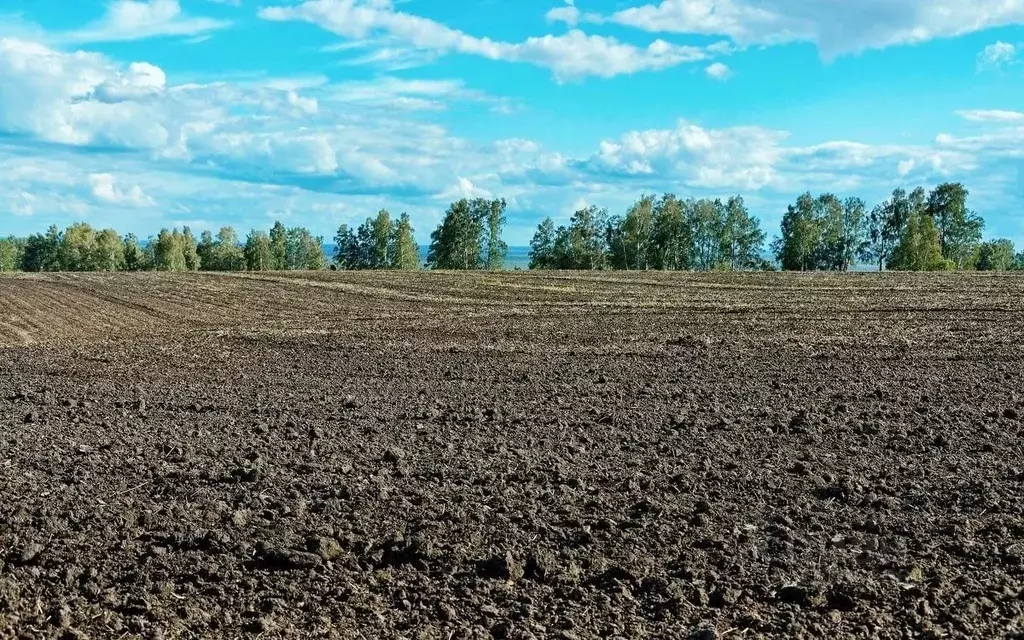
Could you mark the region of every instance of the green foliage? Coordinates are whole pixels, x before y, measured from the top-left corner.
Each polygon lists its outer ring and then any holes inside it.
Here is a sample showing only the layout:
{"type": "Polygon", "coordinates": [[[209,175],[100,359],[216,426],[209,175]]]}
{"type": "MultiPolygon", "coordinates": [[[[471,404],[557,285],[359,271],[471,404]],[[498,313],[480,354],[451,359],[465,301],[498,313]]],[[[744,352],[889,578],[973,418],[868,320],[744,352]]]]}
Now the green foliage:
{"type": "Polygon", "coordinates": [[[199,256],[202,270],[213,271],[217,270],[216,262],[214,253],[215,251],[215,242],[212,232],[208,230],[204,230],[201,235],[197,247],[197,253],[199,256]]]}
{"type": "Polygon", "coordinates": [[[342,224],[339,229],[334,239],[336,250],[334,261],[338,267],[344,270],[350,270],[365,269],[369,261],[367,249],[360,243],[356,234],[347,224],[342,224]]]}
{"type": "Polygon", "coordinates": [[[267,271],[275,268],[275,257],[272,242],[268,233],[263,231],[252,230],[247,237],[246,243],[243,251],[246,268],[250,271],[267,271]]]}
{"type": "Polygon", "coordinates": [[[126,256],[124,243],[115,230],[108,228],[98,233],[95,240],[95,248],[92,260],[91,270],[112,272],[124,270],[126,256]]]}
{"type": "Polygon", "coordinates": [[[163,228],[157,236],[154,246],[154,252],[153,265],[156,270],[176,272],[188,270],[185,256],[185,243],[183,235],[175,229],[174,232],[163,228]]]}
{"type": "Polygon", "coordinates": [[[142,271],[152,268],[151,260],[147,252],[140,244],[137,237],[133,234],[129,234],[123,239],[124,249],[124,269],[128,271],[142,271]]]}
{"type": "Polygon", "coordinates": [[[720,244],[721,264],[734,271],[741,270],[759,269],[763,267],[764,260],[761,255],[766,237],[760,225],[760,221],[749,213],[742,197],[736,196],[728,200],[720,244]]]}
{"type": "Polygon", "coordinates": [[[431,241],[427,261],[428,267],[435,269],[446,269],[467,270],[484,268],[485,264],[482,258],[482,250],[484,243],[484,218],[480,216],[481,211],[488,211],[487,207],[482,207],[478,204],[485,201],[461,199],[449,206],[441,223],[431,235],[431,241]]]}
{"type": "Polygon", "coordinates": [[[370,241],[369,250],[369,268],[374,269],[383,269],[388,268],[392,265],[393,235],[390,213],[386,210],[382,209],[375,218],[367,220],[370,241]]]}
{"type": "Polygon", "coordinates": [[[649,263],[653,268],[667,270],[689,269],[693,243],[692,231],[688,220],[686,204],[673,194],[666,194],[654,205],[654,221],[653,240],[649,253],[649,263]]]}
{"type": "Polygon", "coordinates": [[[181,249],[184,259],[186,271],[198,271],[201,267],[201,260],[198,253],[197,242],[189,227],[185,226],[178,241],[181,245],[181,249]]]}
{"type": "Polygon", "coordinates": [[[288,228],[286,235],[287,240],[286,247],[286,270],[321,270],[327,268],[327,260],[323,249],[322,238],[313,236],[305,227],[288,228]]]}
{"type": "Polygon", "coordinates": [[[934,219],[923,210],[911,211],[903,234],[890,259],[888,267],[895,270],[916,271],[934,271],[947,270],[953,266],[951,262],[942,256],[939,232],[934,223],[934,219]]]}
{"type": "Polygon", "coordinates": [[[942,254],[946,259],[951,260],[957,269],[968,268],[981,240],[985,222],[979,216],[967,208],[967,198],[970,192],[960,183],[945,183],[937,186],[928,196],[926,206],[927,213],[933,220],[939,234],[942,254]]]}
{"type": "Polygon", "coordinates": [[[28,272],[55,271],[59,269],[58,253],[62,235],[57,226],[51,225],[45,234],[33,234],[27,238],[23,254],[22,270],[28,272]]]}
{"type": "MultiPolygon", "coordinates": [[[[884,268],[917,270],[958,269],[1004,270],[1024,268],[1024,252],[1016,254],[1010,240],[982,241],[983,219],[967,207],[968,190],[960,183],[945,183],[931,191],[895,189],[889,198],[869,211],[862,199],[804,193],[787,210],[771,248],[782,270],[849,270],[859,260],[884,268]]],[[[530,269],[737,270],[772,268],[761,256],[766,238],[758,220],[750,214],[742,197],[682,200],[673,194],[644,195],[618,217],[591,205],[575,212],[567,224],[559,227],[549,217],[540,224],[530,244],[530,269]]],[[[219,270],[324,269],[327,263],[321,240],[302,227],[288,228],[276,221],[269,233],[253,230],[242,245],[234,228],[224,226],[216,236],[205,230],[198,242],[189,228],[164,230],[143,244],[131,233],[121,239],[113,229],[96,230],[85,223],[73,224],[63,231],[53,225],[43,234],[0,240],[0,271],[98,271],[159,269],[164,271],[219,270]]],[[[502,238],[507,206],[504,200],[464,199],[451,203],[431,237],[427,266],[437,269],[498,269],[503,265],[509,248],[502,238]]],[[[419,255],[410,218],[404,213],[395,220],[385,208],[354,229],[342,224],[337,232],[334,262],[343,269],[418,269],[419,255]]]]}
{"type": "Polygon", "coordinates": [[[821,223],[816,214],[820,210],[810,192],[799,197],[795,205],[790,205],[783,217],[781,225],[781,235],[773,244],[773,250],[783,270],[796,271],[815,270],[818,266],[817,260],[821,254],[818,246],[821,235],[821,223]]]}
{"type": "Polygon", "coordinates": [[[269,234],[273,259],[272,270],[284,270],[288,268],[287,258],[288,256],[288,233],[282,222],[276,221],[269,234]]]}
{"type": "Polygon", "coordinates": [[[559,269],[559,263],[555,253],[556,230],[553,222],[549,216],[542,221],[530,242],[529,269],[559,269]]]}
{"type": "Polygon", "coordinates": [[[344,223],[340,226],[334,240],[336,248],[333,262],[340,268],[346,270],[381,269],[397,269],[414,270],[419,268],[418,247],[414,238],[414,231],[408,214],[404,213],[394,221],[387,210],[381,210],[375,217],[367,219],[354,231],[344,223]]]}
{"type": "Polygon", "coordinates": [[[607,211],[591,207],[579,210],[573,216],[568,227],[555,227],[550,218],[542,222],[531,243],[531,268],[552,269],[696,269],[700,270],[727,269],[739,270],[764,268],[765,262],[761,256],[765,237],[758,220],[750,215],[742,198],[737,196],[724,203],[720,200],[691,200],[684,202],[671,193],[658,198],[646,195],[629,208],[625,217],[609,217],[607,211]]]}
{"type": "Polygon", "coordinates": [[[414,232],[409,215],[403,212],[395,224],[392,235],[393,251],[391,267],[400,270],[417,270],[420,266],[419,249],[414,237],[414,232]]]}
{"type": "MultiPolygon", "coordinates": [[[[910,211],[914,208],[904,189],[896,189],[888,200],[874,208],[868,216],[865,240],[858,253],[861,259],[876,265],[881,272],[890,259],[904,232],[910,211]]],[[[921,190],[915,190],[913,197],[915,204],[919,199],[921,190]]]]}
{"type": "Polygon", "coordinates": [[[23,263],[25,247],[25,241],[11,236],[7,238],[0,238],[0,272],[8,272],[20,270],[23,263]]]}
{"type": "Polygon", "coordinates": [[[1003,271],[1017,268],[1018,259],[1024,256],[1015,253],[1014,243],[1008,239],[999,239],[981,243],[978,247],[976,256],[973,262],[977,270],[984,271],[1003,271]]]}
{"type": "Polygon", "coordinates": [[[508,252],[508,246],[502,239],[502,230],[507,221],[505,214],[507,206],[505,199],[491,201],[479,200],[474,200],[474,207],[482,210],[478,211],[477,215],[486,220],[485,257],[485,267],[490,270],[501,270],[508,252]]]}
{"type": "Polygon", "coordinates": [[[244,252],[237,233],[231,226],[220,228],[213,249],[213,263],[216,270],[221,271],[241,271],[246,269],[246,261],[244,252]]]}
{"type": "Polygon", "coordinates": [[[628,209],[625,217],[612,219],[608,234],[611,264],[614,268],[629,270],[645,270],[649,268],[654,239],[655,227],[654,207],[655,197],[651,195],[644,195],[628,209]]]}

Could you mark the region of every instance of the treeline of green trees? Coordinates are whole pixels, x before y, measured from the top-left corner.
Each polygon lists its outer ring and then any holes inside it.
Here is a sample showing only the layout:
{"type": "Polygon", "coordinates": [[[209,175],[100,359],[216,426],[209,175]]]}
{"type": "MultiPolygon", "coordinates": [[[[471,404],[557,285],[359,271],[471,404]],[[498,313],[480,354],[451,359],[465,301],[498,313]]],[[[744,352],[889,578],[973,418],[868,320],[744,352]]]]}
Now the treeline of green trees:
{"type": "MultiPolygon", "coordinates": [[[[501,238],[507,204],[505,200],[462,199],[450,205],[437,229],[432,233],[427,260],[427,267],[437,269],[501,269],[507,256],[508,246],[501,238]]],[[[387,210],[381,210],[376,217],[368,218],[354,230],[343,223],[335,236],[336,252],[334,257],[337,268],[349,270],[374,269],[418,269],[420,265],[418,247],[414,239],[414,231],[408,215],[404,213],[394,221],[387,210]]]]}
{"type": "MultiPolygon", "coordinates": [[[[386,209],[354,229],[342,224],[335,237],[336,249],[331,266],[325,256],[322,239],[314,236],[305,228],[286,228],[278,221],[270,231],[252,230],[243,243],[233,227],[224,227],[215,235],[207,230],[197,239],[189,228],[164,230],[144,243],[132,234],[122,237],[112,229],[97,230],[84,223],[77,223],[62,231],[54,225],[45,233],[23,238],[0,239],[0,271],[82,271],[149,270],[182,271],[207,270],[216,271],[315,270],[329,267],[344,269],[418,269],[421,265],[413,227],[407,213],[394,218],[386,209]]],[[[426,266],[437,269],[501,269],[509,248],[501,238],[507,205],[504,200],[462,199],[451,204],[432,236],[426,266]]]]}
{"type": "MultiPolygon", "coordinates": [[[[715,270],[831,270],[844,271],[859,263],[896,270],[997,270],[1024,269],[1024,252],[1017,253],[1010,239],[982,240],[984,220],[967,206],[968,191],[961,183],[945,183],[928,192],[920,187],[910,192],[900,189],[869,211],[863,199],[804,193],[784,213],[779,234],[770,245],[776,264],[764,259],[766,235],[739,195],[728,199],[682,199],[672,194],[643,196],[621,216],[593,206],[577,210],[566,225],[556,227],[549,217],[539,225],[530,246],[530,269],[715,270]]],[[[97,230],[83,223],[24,238],[0,239],[0,271],[214,270],[219,271],[307,270],[328,268],[322,240],[301,227],[286,228],[278,221],[269,232],[252,230],[243,243],[232,227],[223,227],[216,236],[207,231],[197,240],[188,227],[163,231],[143,244],[132,234],[122,237],[111,229],[97,230]]],[[[502,238],[506,207],[505,200],[464,199],[451,203],[431,238],[426,266],[437,269],[500,269],[509,250],[502,238]]],[[[395,219],[384,209],[354,229],[342,224],[336,235],[332,269],[418,269],[421,263],[410,218],[405,212],[395,219]]]]}
{"type": "Polygon", "coordinates": [[[908,193],[901,188],[869,212],[863,200],[854,197],[843,199],[831,193],[816,196],[805,192],[784,214],[779,235],[770,245],[776,264],[763,259],[766,237],[758,220],[749,214],[742,198],[683,200],[670,193],[659,197],[645,195],[627,210],[625,217],[609,216],[608,210],[591,207],[577,211],[567,225],[556,227],[550,218],[541,222],[531,242],[531,269],[591,269],[746,270],[779,268],[796,271],[825,270],[846,271],[860,262],[894,270],[997,270],[1024,269],[1024,252],[1016,254],[1013,242],[1005,238],[982,242],[983,219],[967,207],[968,190],[960,183],[944,183],[929,192],[920,187],[908,193]]]}
{"type": "Polygon", "coordinates": [[[765,238],[758,219],[750,215],[741,196],[736,196],[725,202],[719,199],[683,200],[671,193],[658,197],[646,195],[628,209],[625,216],[610,216],[607,210],[591,206],[575,212],[567,226],[556,227],[550,218],[543,220],[531,242],[530,269],[616,269],[631,270],[664,269],[672,270],[761,269],[770,267],[762,256],[765,238]]]}
{"type": "Polygon", "coordinates": [[[856,198],[841,200],[831,193],[815,197],[809,193],[800,196],[795,204],[788,207],[781,224],[781,235],[774,241],[772,248],[781,268],[787,270],[848,270],[857,260],[884,269],[919,271],[950,270],[999,270],[1024,269],[1024,252],[1016,254],[1013,242],[1007,239],[983,241],[984,220],[967,206],[968,191],[961,183],[945,183],[928,192],[922,187],[909,192],[897,188],[887,200],[868,211],[863,201],[856,198]]]}
{"type": "Polygon", "coordinates": [[[26,238],[0,238],[0,271],[134,271],[155,270],[166,271],[301,270],[326,268],[327,262],[321,240],[304,228],[286,228],[278,221],[269,232],[253,230],[242,244],[233,228],[224,226],[215,237],[210,231],[203,232],[198,240],[189,228],[164,230],[143,244],[133,233],[122,237],[112,229],[97,230],[85,223],[75,223],[63,231],[52,225],[45,234],[35,234],[26,238]]]}

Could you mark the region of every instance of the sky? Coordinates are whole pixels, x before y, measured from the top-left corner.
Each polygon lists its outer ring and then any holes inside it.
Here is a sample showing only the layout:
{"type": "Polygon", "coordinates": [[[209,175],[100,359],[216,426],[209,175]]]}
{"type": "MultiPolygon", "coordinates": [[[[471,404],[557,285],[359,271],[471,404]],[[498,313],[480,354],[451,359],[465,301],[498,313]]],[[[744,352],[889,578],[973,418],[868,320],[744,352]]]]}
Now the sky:
{"type": "Polygon", "coordinates": [[[787,205],[805,190],[863,197],[871,207],[893,190],[962,180],[971,191],[969,205],[987,219],[986,237],[1008,237],[1024,246],[1024,0],[210,0],[0,0],[0,235],[22,235],[78,221],[147,236],[164,227],[188,225],[197,230],[268,228],[276,220],[309,228],[329,241],[340,223],[356,224],[381,209],[411,214],[419,241],[425,242],[450,202],[465,196],[507,199],[509,244],[525,245],[544,216],[564,224],[576,209],[593,204],[620,214],[644,192],[720,198],[740,193],[772,237],[787,205]]]}

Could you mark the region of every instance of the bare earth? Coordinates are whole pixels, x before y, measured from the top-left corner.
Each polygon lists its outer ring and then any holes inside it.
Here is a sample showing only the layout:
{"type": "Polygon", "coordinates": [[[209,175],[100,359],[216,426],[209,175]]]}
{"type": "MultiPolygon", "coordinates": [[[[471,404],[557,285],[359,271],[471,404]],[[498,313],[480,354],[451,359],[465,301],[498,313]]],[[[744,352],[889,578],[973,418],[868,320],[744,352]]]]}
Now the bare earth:
{"type": "Polygon", "coordinates": [[[816,275],[297,273],[262,275],[156,274],[11,276],[0,282],[0,638],[218,637],[465,638],[1001,637],[1024,634],[1024,444],[1024,277],[976,275],[816,275]]]}

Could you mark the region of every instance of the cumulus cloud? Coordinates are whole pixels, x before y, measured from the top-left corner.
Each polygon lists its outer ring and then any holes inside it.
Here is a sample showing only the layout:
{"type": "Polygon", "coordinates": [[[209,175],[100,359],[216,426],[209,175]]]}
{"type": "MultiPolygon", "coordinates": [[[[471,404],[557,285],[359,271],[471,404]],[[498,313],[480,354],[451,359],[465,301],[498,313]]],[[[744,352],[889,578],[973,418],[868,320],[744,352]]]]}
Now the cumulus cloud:
{"type": "Polygon", "coordinates": [[[710,78],[721,81],[727,80],[732,75],[732,71],[725,63],[715,62],[705,68],[705,72],[710,78]]]}
{"type": "Polygon", "coordinates": [[[65,53],[56,51],[36,43],[0,38],[0,97],[0,131],[31,135],[48,142],[83,145],[105,145],[155,149],[166,142],[168,134],[152,106],[137,99],[162,91],[165,80],[162,70],[142,62],[122,70],[102,56],[85,52],[65,53]]]}
{"type": "Polygon", "coordinates": [[[1015,62],[1018,52],[1016,45],[1000,41],[987,46],[978,54],[977,63],[979,71],[994,69],[1000,69],[1015,62]]]}
{"type": "Polygon", "coordinates": [[[575,0],[565,0],[564,5],[550,9],[546,15],[546,20],[554,22],[563,22],[571,27],[575,27],[579,21],[580,17],[580,11],[575,5],[575,0]]]}
{"type": "Polygon", "coordinates": [[[202,17],[191,17],[183,12],[178,0],[115,0],[108,5],[106,14],[98,21],[82,29],[66,34],[66,40],[80,43],[125,41],[136,40],[160,36],[197,36],[228,27],[232,24],[228,21],[202,17]]]}
{"type": "Polygon", "coordinates": [[[706,60],[711,56],[705,48],[672,44],[659,39],[642,48],[621,42],[612,37],[589,35],[575,28],[560,36],[548,35],[529,38],[520,42],[505,42],[472,36],[430,19],[395,10],[390,0],[307,0],[298,5],[265,7],[258,12],[263,19],[274,21],[303,21],[316,24],[329,31],[346,38],[363,41],[372,36],[386,35],[416,50],[472,55],[494,60],[526,63],[550,69],[558,80],[568,80],[591,76],[607,77],[644,71],[664,69],[685,63],[706,60]]]}
{"type": "Polygon", "coordinates": [[[444,201],[449,201],[461,199],[485,198],[490,199],[495,196],[492,192],[476,185],[469,178],[463,177],[458,177],[456,182],[436,195],[436,199],[444,201]]]}
{"type": "Polygon", "coordinates": [[[743,45],[805,41],[815,43],[826,57],[895,45],[919,43],[937,38],[958,36],[994,27],[1024,23],[1024,3],[1014,0],[863,0],[856,2],[823,2],[819,0],[662,0],[621,10],[601,19],[653,32],[667,32],[726,36],[743,45]]]}
{"type": "Polygon", "coordinates": [[[114,176],[108,173],[99,173],[89,175],[90,191],[94,198],[103,203],[137,207],[147,207],[155,204],[154,200],[144,192],[138,184],[126,189],[117,185],[117,181],[114,176]]]}

